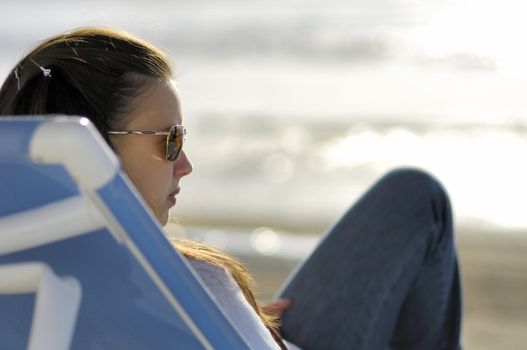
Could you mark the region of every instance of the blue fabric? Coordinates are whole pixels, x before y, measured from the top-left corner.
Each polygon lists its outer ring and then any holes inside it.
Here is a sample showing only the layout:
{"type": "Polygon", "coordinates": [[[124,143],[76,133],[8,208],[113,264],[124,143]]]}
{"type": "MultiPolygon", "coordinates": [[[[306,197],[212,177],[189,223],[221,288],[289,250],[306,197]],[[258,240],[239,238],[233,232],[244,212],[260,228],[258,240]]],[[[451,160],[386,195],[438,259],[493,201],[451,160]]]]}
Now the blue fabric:
{"type": "Polygon", "coordinates": [[[26,161],[29,157],[29,145],[34,131],[41,123],[45,119],[31,118],[26,118],[18,117],[14,119],[3,121],[0,130],[0,139],[3,147],[0,147],[0,158],[4,161],[8,160],[13,161],[26,161]]]}
{"type": "MultiPolygon", "coordinates": [[[[44,261],[59,275],[75,276],[82,284],[82,297],[81,306],[72,344],[72,349],[170,349],[176,344],[187,349],[203,349],[175,313],[132,256],[115,241],[107,231],[103,230],[75,238],[9,255],[0,256],[0,264],[30,261],[44,261]]],[[[0,349],[26,349],[35,294],[28,295],[0,297],[0,349]]]]}
{"type": "Polygon", "coordinates": [[[62,166],[54,165],[43,165],[39,166],[28,163],[12,163],[0,162],[0,217],[31,209],[52,202],[67,198],[79,194],[78,190],[75,184],[69,175],[62,166]]]}
{"type": "Polygon", "coordinates": [[[104,201],[108,208],[126,231],[136,246],[141,247],[141,252],[147,259],[152,267],[168,287],[196,324],[216,349],[244,349],[248,347],[216,304],[212,302],[210,296],[200,283],[196,283],[196,277],[186,261],[174,252],[174,248],[162,234],[154,218],[146,214],[143,206],[134,192],[130,191],[128,182],[124,176],[118,174],[111,182],[99,191],[99,195],[104,201]]]}
{"type": "MultiPolygon", "coordinates": [[[[73,276],[79,280],[82,288],[81,304],[71,348],[77,350],[122,349],[204,349],[140,265],[124,245],[120,245],[106,229],[10,254],[0,255],[0,265],[18,262],[38,261],[46,263],[60,276],[73,276]]],[[[164,282],[171,294],[175,296],[204,334],[215,349],[249,349],[241,337],[224,316],[185,262],[173,248],[132,189],[121,172],[110,183],[97,193],[123,228],[135,245],[164,282]]],[[[61,165],[37,165],[30,161],[27,152],[31,136],[38,124],[44,122],[53,122],[53,118],[46,119],[0,120],[0,160],[0,217],[41,206],[65,198],[79,194],[76,184],[61,165]]],[[[18,295],[0,295],[0,349],[14,350],[27,348],[35,294],[18,295]]]]}
{"type": "Polygon", "coordinates": [[[388,174],[367,192],[331,229],[311,256],[291,275],[279,296],[293,299],[293,305],[284,313],[282,330],[285,338],[307,350],[316,349],[378,350],[387,349],[421,350],[458,349],[460,345],[461,303],[460,282],[453,236],[452,219],[448,198],[438,182],[428,175],[417,170],[401,169],[388,174]]]}

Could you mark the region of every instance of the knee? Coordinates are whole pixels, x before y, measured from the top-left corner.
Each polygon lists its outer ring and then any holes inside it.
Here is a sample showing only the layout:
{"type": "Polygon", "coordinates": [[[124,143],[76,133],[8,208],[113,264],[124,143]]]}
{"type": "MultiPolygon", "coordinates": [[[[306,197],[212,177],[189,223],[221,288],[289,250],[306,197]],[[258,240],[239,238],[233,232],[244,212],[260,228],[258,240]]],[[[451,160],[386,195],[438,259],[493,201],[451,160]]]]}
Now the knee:
{"type": "Polygon", "coordinates": [[[384,177],[393,181],[414,181],[423,182],[432,181],[436,181],[434,177],[429,173],[425,170],[417,168],[407,167],[397,168],[392,170],[387,173],[384,177]]]}
{"type": "Polygon", "coordinates": [[[380,181],[394,190],[398,195],[399,200],[398,205],[405,206],[413,212],[412,216],[417,220],[423,220],[429,224],[432,230],[426,231],[431,234],[432,242],[435,242],[429,254],[440,250],[436,248],[445,246],[446,243],[451,242],[452,230],[452,215],[450,201],[446,192],[441,184],[435,177],[423,170],[412,168],[398,168],[387,173],[380,181]]]}
{"type": "Polygon", "coordinates": [[[443,219],[449,215],[450,207],[448,196],[441,183],[431,174],[423,170],[415,168],[397,168],[386,174],[379,182],[382,186],[384,185],[394,189],[403,197],[405,201],[410,201],[415,200],[419,203],[415,205],[426,205],[426,203],[430,203],[435,218],[439,220],[443,219]]]}
{"type": "Polygon", "coordinates": [[[392,170],[382,177],[380,181],[381,183],[385,182],[392,186],[405,190],[411,190],[411,192],[420,191],[430,191],[435,194],[439,194],[436,192],[444,192],[443,187],[440,183],[434,176],[422,169],[407,167],[409,168],[399,168],[392,170]]]}

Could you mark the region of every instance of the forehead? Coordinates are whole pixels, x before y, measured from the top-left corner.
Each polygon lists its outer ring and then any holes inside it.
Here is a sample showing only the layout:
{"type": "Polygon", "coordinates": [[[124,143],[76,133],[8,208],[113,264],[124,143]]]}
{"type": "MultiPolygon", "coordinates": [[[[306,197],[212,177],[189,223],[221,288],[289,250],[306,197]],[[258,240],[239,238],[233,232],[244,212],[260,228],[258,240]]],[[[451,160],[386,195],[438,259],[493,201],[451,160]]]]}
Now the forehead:
{"type": "Polygon", "coordinates": [[[131,129],[150,129],[161,130],[168,129],[171,125],[178,124],[182,124],[180,99],[175,85],[172,81],[160,80],[152,80],[146,90],[134,100],[134,105],[128,119],[127,127],[131,129]]]}

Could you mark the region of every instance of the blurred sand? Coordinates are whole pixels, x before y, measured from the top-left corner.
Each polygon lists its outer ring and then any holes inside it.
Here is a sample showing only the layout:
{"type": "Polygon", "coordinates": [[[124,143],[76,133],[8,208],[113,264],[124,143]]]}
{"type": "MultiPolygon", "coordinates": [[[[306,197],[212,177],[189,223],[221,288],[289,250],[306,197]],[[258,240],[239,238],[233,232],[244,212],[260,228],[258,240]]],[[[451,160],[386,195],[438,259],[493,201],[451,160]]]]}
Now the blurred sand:
{"type": "MultiPolygon", "coordinates": [[[[464,313],[463,326],[463,341],[464,349],[488,350],[493,349],[526,349],[527,339],[527,238],[526,233],[474,232],[468,229],[458,229],[457,242],[463,282],[464,313]]],[[[240,257],[253,273],[257,284],[257,289],[262,300],[272,298],[281,284],[295,265],[294,261],[254,255],[240,257]]]]}

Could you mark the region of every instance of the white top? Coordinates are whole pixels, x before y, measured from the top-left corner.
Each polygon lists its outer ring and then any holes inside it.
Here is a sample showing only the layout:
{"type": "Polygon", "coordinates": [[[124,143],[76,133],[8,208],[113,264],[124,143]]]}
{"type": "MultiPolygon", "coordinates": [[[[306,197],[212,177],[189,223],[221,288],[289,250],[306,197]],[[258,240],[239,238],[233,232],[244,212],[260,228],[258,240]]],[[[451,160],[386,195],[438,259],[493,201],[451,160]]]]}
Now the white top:
{"type": "MultiPolygon", "coordinates": [[[[280,349],[269,331],[264,325],[260,318],[246,299],[243,293],[227,269],[196,260],[189,259],[189,261],[211,293],[226,316],[241,334],[244,339],[252,349],[280,349]]],[[[300,348],[288,342],[284,341],[290,350],[301,350],[300,348]]]]}

